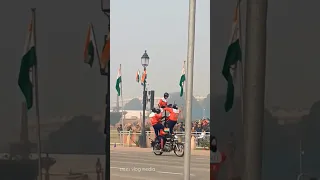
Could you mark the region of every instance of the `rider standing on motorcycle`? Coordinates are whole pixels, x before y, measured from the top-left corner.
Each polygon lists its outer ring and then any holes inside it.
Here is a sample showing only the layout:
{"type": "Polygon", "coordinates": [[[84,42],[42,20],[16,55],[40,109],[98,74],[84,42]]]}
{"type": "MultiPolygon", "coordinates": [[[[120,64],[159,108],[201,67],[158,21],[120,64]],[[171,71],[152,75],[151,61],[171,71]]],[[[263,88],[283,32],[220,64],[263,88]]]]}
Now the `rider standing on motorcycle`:
{"type": "Polygon", "coordinates": [[[227,157],[226,157],[225,153],[219,151],[217,145],[217,141],[216,137],[212,136],[210,136],[210,180],[216,180],[218,176],[218,173],[220,169],[221,164],[225,161],[227,157]]]}
{"type": "Polygon", "coordinates": [[[158,103],[158,107],[162,109],[163,108],[167,107],[168,101],[167,99],[169,98],[169,93],[165,92],[164,95],[164,97],[160,99],[158,103]]]}
{"type": "Polygon", "coordinates": [[[164,110],[169,112],[170,113],[167,121],[168,128],[169,128],[171,136],[173,133],[173,129],[177,122],[179,115],[180,111],[175,103],[172,107],[168,107],[164,108],[164,110]]]}
{"type": "MultiPolygon", "coordinates": [[[[164,112],[163,116],[167,116],[167,115],[166,111],[162,110],[168,106],[168,103],[169,93],[165,92],[163,98],[160,99],[158,103],[158,107],[160,108],[161,112],[164,112]]],[[[164,126],[165,126],[166,128],[167,124],[165,120],[164,126]]]]}
{"type": "Polygon", "coordinates": [[[164,126],[162,124],[162,117],[161,110],[159,109],[152,108],[152,112],[149,116],[150,118],[150,122],[153,127],[155,132],[156,137],[157,139],[159,135],[159,131],[164,129],[164,126]]]}

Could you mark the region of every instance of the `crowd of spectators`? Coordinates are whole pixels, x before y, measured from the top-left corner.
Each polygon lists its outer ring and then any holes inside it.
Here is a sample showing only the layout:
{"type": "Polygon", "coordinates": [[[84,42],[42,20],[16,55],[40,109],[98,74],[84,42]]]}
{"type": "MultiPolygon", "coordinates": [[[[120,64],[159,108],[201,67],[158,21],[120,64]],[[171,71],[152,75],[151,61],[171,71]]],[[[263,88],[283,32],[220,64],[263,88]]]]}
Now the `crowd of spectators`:
{"type": "MultiPolygon", "coordinates": [[[[191,131],[194,132],[200,133],[203,132],[210,132],[210,120],[208,118],[205,118],[192,122],[191,127],[192,127],[191,131]]],[[[179,123],[178,122],[174,130],[178,132],[184,132],[185,130],[185,124],[182,122],[179,123]]]]}
{"type": "MultiPolygon", "coordinates": [[[[210,121],[208,118],[205,118],[195,121],[192,122],[191,127],[192,127],[191,132],[195,133],[210,132],[210,121]]],[[[124,127],[123,128],[121,124],[118,125],[117,130],[119,132],[124,130],[125,131],[140,132],[141,130],[141,123],[139,122],[135,122],[133,123],[129,123],[124,125],[124,127]]],[[[180,122],[175,125],[174,130],[176,132],[185,132],[185,124],[184,122],[180,122]]],[[[153,131],[153,130],[149,123],[147,121],[146,127],[146,131],[153,131]]]]}

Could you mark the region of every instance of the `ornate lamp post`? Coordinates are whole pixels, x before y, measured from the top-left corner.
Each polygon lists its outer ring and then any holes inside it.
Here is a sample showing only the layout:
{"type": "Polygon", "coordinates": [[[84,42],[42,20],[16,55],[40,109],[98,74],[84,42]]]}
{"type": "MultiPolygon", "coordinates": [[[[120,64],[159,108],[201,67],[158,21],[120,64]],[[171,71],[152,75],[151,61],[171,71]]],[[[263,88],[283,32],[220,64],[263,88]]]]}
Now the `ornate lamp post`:
{"type": "MultiPolygon", "coordinates": [[[[143,106],[142,129],[140,138],[139,143],[140,144],[139,147],[144,148],[146,148],[146,136],[145,125],[146,115],[145,115],[147,99],[146,84],[146,79],[145,77],[143,84],[143,106]]],[[[146,71],[146,69],[149,64],[149,59],[150,59],[148,55],[146,49],[145,51],[141,58],[141,65],[143,66],[144,70],[145,73],[146,71]]]]}

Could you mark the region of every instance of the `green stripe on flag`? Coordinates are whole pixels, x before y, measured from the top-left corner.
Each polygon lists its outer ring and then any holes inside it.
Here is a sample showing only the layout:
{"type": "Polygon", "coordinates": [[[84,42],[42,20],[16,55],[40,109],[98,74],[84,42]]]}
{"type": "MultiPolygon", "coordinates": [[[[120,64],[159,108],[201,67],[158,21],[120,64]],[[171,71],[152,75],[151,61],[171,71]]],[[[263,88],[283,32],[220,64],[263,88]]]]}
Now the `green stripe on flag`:
{"type": "Polygon", "coordinates": [[[227,52],[223,67],[222,72],[222,73],[224,77],[227,81],[227,92],[226,99],[224,107],[225,107],[225,111],[227,112],[233,107],[234,99],[234,79],[232,71],[235,71],[235,69],[237,66],[238,61],[241,61],[242,54],[240,44],[239,39],[237,39],[229,46],[227,52]]]}
{"type": "Polygon", "coordinates": [[[183,85],[184,87],[185,78],[185,74],[182,74],[180,80],[179,84],[180,88],[180,97],[182,97],[184,92],[183,85]]]}
{"type": "Polygon", "coordinates": [[[18,84],[26,100],[27,108],[30,109],[32,108],[33,104],[33,86],[30,78],[30,69],[34,66],[36,65],[37,60],[35,47],[34,46],[30,48],[23,57],[21,62],[19,76],[18,80],[18,84]]]}
{"type": "Polygon", "coordinates": [[[120,84],[122,81],[122,80],[121,76],[119,76],[116,81],[116,88],[118,96],[122,95],[121,94],[121,91],[120,84]]]}
{"type": "Polygon", "coordinates": [[[88,59],[84,62],[90,65],[90,67],[92,67],[94,59],[94,54],[95,56],[94,49],[95,51],[94,45],[92,39],[88,45],[88,59]]]}

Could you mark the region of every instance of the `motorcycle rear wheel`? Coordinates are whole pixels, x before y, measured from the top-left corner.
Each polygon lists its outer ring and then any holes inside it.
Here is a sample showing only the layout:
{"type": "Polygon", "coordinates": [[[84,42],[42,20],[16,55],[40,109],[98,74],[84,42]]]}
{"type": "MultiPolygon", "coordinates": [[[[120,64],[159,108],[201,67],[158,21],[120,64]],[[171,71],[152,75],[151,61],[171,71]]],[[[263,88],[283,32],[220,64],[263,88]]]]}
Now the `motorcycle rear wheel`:
{"type": "Polygon", "coordinates": [[[164,153],[162,152],[158,149],[156,147],[160,146],[156,144],[157,145],[153,146],[153,153],[156,155],[161,155],[164,153]]]}

